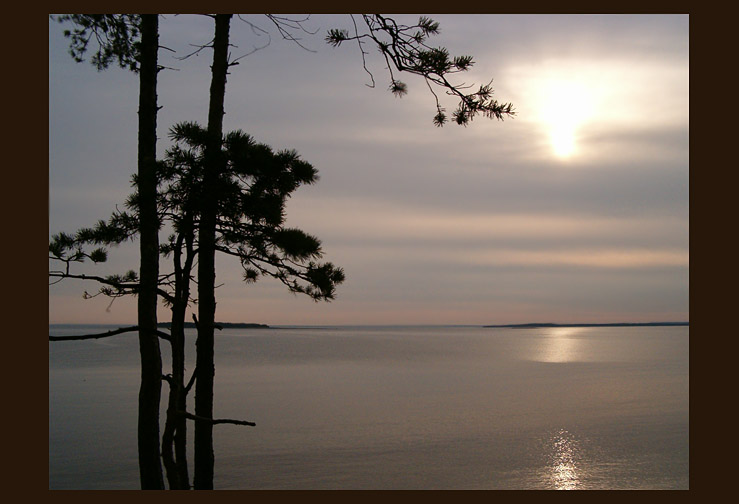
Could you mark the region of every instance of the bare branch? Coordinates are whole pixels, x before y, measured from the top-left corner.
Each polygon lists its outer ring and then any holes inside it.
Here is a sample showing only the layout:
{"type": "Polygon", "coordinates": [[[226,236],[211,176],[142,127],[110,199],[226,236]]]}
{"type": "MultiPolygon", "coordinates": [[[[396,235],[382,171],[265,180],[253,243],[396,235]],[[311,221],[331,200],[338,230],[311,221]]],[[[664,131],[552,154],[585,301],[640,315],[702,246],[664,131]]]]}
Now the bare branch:
{"type": "Polygon", "coordinates": [[[197,367],[193,372],[193,373],[189,381],[184,390],[185,394],[189,393],[195,382],[197,375],[197,367]]]}
{"type": "Polygon", "coordinates": [[[295,29],[299,29],[308,34],[313,34],[316,32],[311,32],[305,29],[302,25],[302,23],[308,20],[309,16],[302,20],[296,20],[272,14],[267,14],[268,19],[276,26],[283,39],[291,41],[298,45],[300,47],[309,52],[316,53],[317,51],[305,47],[300,41],[301,39],[296,37],[289,32],[285,27],[295,30],[295,29]]]}
{"type": "Polygon", "coordinates": [[[249,26],[254,34],[258,36],[267,35],[268,39],[266,43],[262,46],[254,46],[252,50],[245,54],[234,59],[233,60],[234,63],[239,61],[241,59],[269,46],[271,43],[271,36],[269,32],[259,27],[246,19],[239,14],[237,18],[249,26]]]}
{"type": "Polygon", "coordinates": [[[371,84],[366,84],[368,87],[373,88],[375,87],[375,82],[374,77],[367,67],[366,62],[366,56],[368,53],[364,50],[362,46],[362,42],[359,36],[359,33],[356,21],[353,15],[350,15],[354,27],[356,39],[360,50],[364,69],[366,73],[370,76],[371,84]]]}
{"type": "Polygon", "coordinates": [[[254,46],[252,50],[242,55],[231,60],[230,66],[231,65],[239,64],[238,63],[238,61],[250,55],[255,53],[260,50],[264,49],[270,45],[271,41],[272,40],[268,40],[266,44],[262,46],[254,46]]]}
{"type": "Polygon", "coordinates": [[[212,39],[210,42],[204,45],[188,44],[192,47],[196,47],[197,49],[196,50],[181,57],[175,57],[175,59],[182,60],[180,61],[185,60],[191,57],[192,56],[199,54],[204,49],[212,47],[213,41],[212,39]]]}
{"type": "Polygon", "coordinates": [[[49,336],[50,341],[84,340],[91,339],[97,339],[116,335],[128,332],[133,332],[138,330],[140,328],[137,326],[131,326],[109,331],[102,333],[85,335],[65,336],[49,336]]]}
{"type": "MultiPolygon", "coordinates": [[[[129,327],[125,327],[101,333],[81,335],[63,336],[49,336],[49,341],[60,341],[81,340],[98,339],[112,336],[128,332],[134,332],[139,330],[139,326],[131,326],[129,327]]],[[[163,339],[167,340],[171,339],[170,335],[157,329],[156,334],[163,339]]]]}
{"type": "Polygon", "coordinates": [[[178,411],[178,414],[182,415],[187,418],[196,421],[209,423],[213,425],[220,424],[232,424],[237,425],[256,426],[256,423],[247,421],[230,419],[214,419],[195,415],[185,411],[178,411]]]}

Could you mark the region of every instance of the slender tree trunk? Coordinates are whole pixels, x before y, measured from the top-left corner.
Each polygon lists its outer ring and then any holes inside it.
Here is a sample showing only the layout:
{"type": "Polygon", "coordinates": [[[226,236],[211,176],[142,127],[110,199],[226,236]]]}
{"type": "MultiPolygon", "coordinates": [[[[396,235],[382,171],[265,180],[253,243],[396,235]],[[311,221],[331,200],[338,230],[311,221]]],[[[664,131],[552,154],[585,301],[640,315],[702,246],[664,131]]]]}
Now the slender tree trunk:
{"type": "MultiPolygon", "coordinates": [[[[189,482],[186,469],[186,459],[180,460],[176,451],[177,438],[185,440],[186,432],[181,432],[182,424],[180,410],[185,411],[181,406],[181,399],[184,394],[184,321],[186,305],[182,303],[179,292],[175,293],[175,303],[172,307],[172,317],[170,329],[170,339],[172,354],[172,374],[169,380],[169,397],[161,448],[166,477],[171,490],[189,489],[189,482]],[[180,470],[184,461],[185,467],[185,474],[180,470]]],[[[181,290],[181,279],[177,278],[176,291],[181,290]]]]}
{"type": "MultiPolygon", "coordinates": [[[[215,283],[215,236],[217,201],[217,182],[222,169],[222,137],[229,36],[231,14],[218,14],[215,21],[214,52],[208,122],[208,141],[205,154],[206,166],[203,182],[204,188],[199,231],[198,298],[199,322],[196,363],[197,373],[195,404],[195,416],[213,419],[213,387],[215,371],[214,363],[215,283]]],[[[213,489],[214,458],[212,433],[213,425],[205,421],[196,421],[194,437],[194,489],[213,489]]]]}
{"type": "MultiPolygon", "coordinates": [[[[169,383],[169,394],[168,405],[164,430],[162,434],[162,439],[161,448],[164,471],[170,490],[178,490],[182,488],[177,469],[174,451],[174,437],[176,433],[177,408],[178,386],[177,380],[173,376],[167,380],[169,383]]],[[[174,349],[175,330],[173,326],[171,329],[173,355],[174,349]]]]}
{"type": "Polygon", "coordinates": [[[195,255],[193,248],[194,232],[192,218],[187,212],[181,221],[179,233],[174,251],[175,297],[171,310],[172,314],[170,337],[172,352],[172,374],[169,380],[170,391],[165,426],[162,438],[162,456],[170,489],[190,489],[187,459],[187,419],[182,413],[186,411],[185,361],[185,318],[190,292],[190,279],[195,255]],[[183,243],[185,247],[185,262],[181,263],[183,243]]]}
{"type": "Polygon", "coordinates": [[[184,348],[185,341],[184,328],[184,322],[186,306],[178,296],[172,309],[171,337],[172,357],[172,374],[169,380],[169,395],[165,426],[162,436],[162,456],[169,488],[173,490],[190,488],[186,454],[186,418],[180,412],[186,411],[186,400],[184,378],[185,357],[184,348]]]}
{"type": "Polygon", "coordinates": [[[176,462],[180,482],[186,490],[190,488],[190,482],[187,458],[187,418],[179,412],[187,411],[187,392],[185,382],[185,316],[190,294],[190,280],[195,258],[194,245],[194,232],[192,216],[188,214],[183,225],[185,237],[186,259],[180,275],[181,282],[180,297],[182,311],[176,315],[181,323],[180,337],[178,343],[179,347],[176,356],[173,352],[173,362],[177,363],[176,370],[173,364],[173,374],[180,388],[177,400],[177,411],[178,411],[174,441],[176,462]]]}
{"type": "Polygon", "coordinates": [[[139,395],[138,441],[141,489],[164,489],[159,440],[159,413],[161,393],[162,365],[157,329],[157,292],[159,250],[158,235],[159,226],[156,203],[156,143],[157,99],[158,15],[142,15],[141,36],[138,154],[138,177],[140,232],[140,278],[141,286],[138,298],[138,317],[141,364],[141,383],[139,395]]]}

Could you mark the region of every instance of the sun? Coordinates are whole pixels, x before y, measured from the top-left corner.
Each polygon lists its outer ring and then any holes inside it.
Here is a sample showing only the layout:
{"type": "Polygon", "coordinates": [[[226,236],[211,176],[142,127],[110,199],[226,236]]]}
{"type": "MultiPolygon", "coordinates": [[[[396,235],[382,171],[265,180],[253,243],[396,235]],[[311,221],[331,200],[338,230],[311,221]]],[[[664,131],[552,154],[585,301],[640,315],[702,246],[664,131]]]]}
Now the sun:
{"type": "Polygon", "coordinates": [[[575,137],[576,129],[570,125],[557,125],[551,127],[550,134],[550,139],[554,154],[559,157],[564,158],[571,156],[575,151],[575,137]]]}
{"type": "Polygon", "coordinates": [[[634,120],[634,109],[624,106],[614,106],[614,104],[631,102],[635,92],[639,92],[643,86],[629,83],[616,85],[621,74],[627,73],[632,67],[622,68],[620,63],[573,57],[572,59],[563,57],[531,62],[507,68],[514,86],[508,90],[512,101],[517,107],[521,121],[527,123],[527,131],[533,134],[530,138],[533,155],[541,159],[554,160],[572,166],[581,165],[584,159],[597,155],[595,142],[596,134],[600,137],[612,125],[634,120]]]}
{"type": "Polygon", "coordinates": [[[582,132],[583,127],[594,114],[594,102],[587,86],[575,80],[565,79],[546,79],[538,85],[541,95],[540,121],[548,133],[552,151],[558,158],[568,158],[577,154],[579,149],[578,141],[582,132]]]}

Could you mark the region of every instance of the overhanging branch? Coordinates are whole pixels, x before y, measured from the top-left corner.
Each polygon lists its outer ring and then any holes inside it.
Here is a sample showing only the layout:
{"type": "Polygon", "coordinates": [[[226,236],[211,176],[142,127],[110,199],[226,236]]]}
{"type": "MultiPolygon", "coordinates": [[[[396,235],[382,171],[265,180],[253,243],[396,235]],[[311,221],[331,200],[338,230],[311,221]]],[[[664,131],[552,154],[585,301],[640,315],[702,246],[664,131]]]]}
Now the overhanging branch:
{"type": "MultiPolygon", "coordinates": [[[[81,335],[61,336],[49,336],[49,341],[60,341],[81,340],[98,339],[112,336],[128,332],[134,332],[139,330],[139,326],[129,326],[101,333],[81,335]]],[[[170,341],[171,339],[170,335],[157,329],[154,333],[163,339],[170,341]]]]}
{"type": "MultiPolygon", "coordinates": [[[[125,283],[119,282],[106,278],[94,275],[76,274],[72,274],[56,271],[50,271],[47,276],[60,279],[49,284],[52,285],[66,278],[97,281],[99,283],[116,288],[120,292],[111,294],[104,294],[113,297],[121,297],[130,294],[137,294],[140,287],[140,283],[125,283]]],[[[170,302],[175,302],[174,297],[169,293],[161,288],[157,288],[157,294],[163,298],[170,302]]]]}
{"type": "Polygon", "coordinates": [[[184,416],[188,419],[196,421],[209,423],[213,425],[220,424],[232,424],[237,425],[256,426],[256,423],[247,421],[230,419],[214,419],[195,415],[185,411],[178,411],[178,413],[184,416]]]}

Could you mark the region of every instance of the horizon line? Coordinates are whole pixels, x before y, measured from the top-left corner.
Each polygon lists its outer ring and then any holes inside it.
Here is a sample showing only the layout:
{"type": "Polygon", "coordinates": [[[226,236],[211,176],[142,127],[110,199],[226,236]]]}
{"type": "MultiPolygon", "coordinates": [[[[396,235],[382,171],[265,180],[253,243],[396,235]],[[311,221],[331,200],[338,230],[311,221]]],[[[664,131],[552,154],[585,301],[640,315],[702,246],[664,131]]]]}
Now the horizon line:
{"type": "MultiPolygon", "coordinates": [[[[364,324],[360,323],[326,324],[271,324],[239,322],[216,322],[216,325],[220,325],[224,328],[232,328],[239,326],[238,328],[264,328],[287,327],[293,328],[300,327],[312,328],[321,327],[410,327],[417,326],[440,327],[470,327],[493,328],[536,328],[559,327],[627,327],[652,326],[689,326],[689,321],[661,321],[657,322],[621,322],[599,323],[557,323],[543,322],[500,324],[472,324],[450,323],[435,323],[431,324],[417,323],[364,324]]],[[[77,325],[84,326],[123,326],[129,324],[84,322],[80,323],[62,322],[53,323],[49,322],[49,326],[77,325]]],[[[171,322],[158,322],[159,326],[166,326],[171,322]]],[[[186,322],[186,326],[194,326],[193,322],[186,322]]]]}

